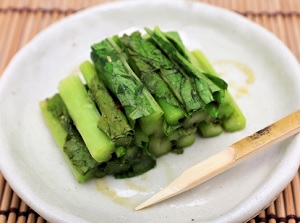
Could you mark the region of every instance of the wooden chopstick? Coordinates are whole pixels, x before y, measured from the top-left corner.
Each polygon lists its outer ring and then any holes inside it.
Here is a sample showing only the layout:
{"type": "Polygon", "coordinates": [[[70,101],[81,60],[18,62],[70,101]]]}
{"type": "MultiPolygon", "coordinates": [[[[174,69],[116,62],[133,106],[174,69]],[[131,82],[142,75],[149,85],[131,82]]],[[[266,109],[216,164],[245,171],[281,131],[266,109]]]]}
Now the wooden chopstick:
{"type": "MultiPolygon", "coordinates": [[[[236,142],[224,150],[192,167],[183,172],[180,176],[163,189],[140,205],[135,208],[135,210],[139,210],[179,194],[188,190],[204,182],[234,166],[251,155],[253,155],[259,151],[271,146],[299,132],[300,130],[300,110],[299,110],[289,115],[258,131],[253,134],[242,139],[236,142]]],[[[281,201],[280,199],[277,203],[281,201]]]]}

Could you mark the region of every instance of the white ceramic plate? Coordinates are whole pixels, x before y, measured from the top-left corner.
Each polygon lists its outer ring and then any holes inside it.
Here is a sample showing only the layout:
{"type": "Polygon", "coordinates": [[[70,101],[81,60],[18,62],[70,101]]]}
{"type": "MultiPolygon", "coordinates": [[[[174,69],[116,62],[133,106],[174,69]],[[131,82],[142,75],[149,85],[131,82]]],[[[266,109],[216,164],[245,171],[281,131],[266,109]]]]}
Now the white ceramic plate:
{"type": "Polygon", "coordinates": [[[178,1],[144,1],[130,1],[104,5],[86,10],[62,20],[43,31],[16,55],[7,68],[0,82],[0,154],[1,171],[17,194],[35,210],[51,222],[157,222],[242,222],[252,217],[272,201],[289,182],[297,171],[300,162],[300,136],[294,137],[264,152],[190,191],[147,209],[137,212],[132,209],[159,190],[177,176],[186,168],[216,153],[240,138],[250,134],[297,109],[300,103],[300,77],[299,66],[295,58],[280,41],[264,29],[240,16],[226,10],[203,4],[178,1]],[[91,44],[111,35],[135,28],[153,27],[158,24],[163,30],[179,30],[190,49],[198,48],[203,50],[229,84],[231,91],[247,117],[248,123],[246,129],[237,133],[225,134],[213,139],[198,139],[195,145],[185,150],[184,155],[170,154],[160,159],[156,168],[141,176],[132,179],[116,180],[110,177],[99,180],[93,180],[81,185],[76,183],[61,154],[44,124],[38,105],[39,101],[54,94],[57,90],[58,82],[72,72],[77,72],[79,63],[89,58],[89,48],[91,44]]]}

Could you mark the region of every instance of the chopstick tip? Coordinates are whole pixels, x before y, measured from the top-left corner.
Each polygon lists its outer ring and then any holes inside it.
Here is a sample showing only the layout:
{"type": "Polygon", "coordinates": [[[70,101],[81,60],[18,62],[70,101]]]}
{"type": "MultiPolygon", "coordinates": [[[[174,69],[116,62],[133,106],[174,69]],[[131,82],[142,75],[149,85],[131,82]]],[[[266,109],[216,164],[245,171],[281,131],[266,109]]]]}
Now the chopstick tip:
{"type": "Polygon", "coordinates": [[[140,206],[142,205],[140,205],[134,208],[135,211],[138,211],[144,208],[140,206]]]}
{"type": "Polygon", "coordinates": [[[152,204],[147,204],[149,203],[148,200],[142,203],[136,207],[135,208],[134,210],[138,211],[147,207],[151,205],[152,204]]]}

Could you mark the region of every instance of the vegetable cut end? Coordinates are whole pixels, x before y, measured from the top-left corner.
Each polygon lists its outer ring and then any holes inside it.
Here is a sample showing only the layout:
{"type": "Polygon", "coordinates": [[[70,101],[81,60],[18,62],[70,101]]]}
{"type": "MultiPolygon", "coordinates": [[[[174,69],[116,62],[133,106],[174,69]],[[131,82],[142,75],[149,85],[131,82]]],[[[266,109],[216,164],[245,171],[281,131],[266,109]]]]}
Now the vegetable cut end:
{"type": "MultiPolygon", "coordinates": [[[[246,120],[245,116],[236,102],[228,91],[225,91],[224,99],[220,107],[219,116],[222,120],[222,126],[224,130],[228,132],[232,132],[239,131],[245,128],[246,124],[246,120]]],[[[219,76],[203,52],[199,50],[194,50],[191,54],[198,66],[206,72],[207,72],[215,76],[219,76]]]]}
{"type": "Polygon", "coordinates": [[[149,139],[149,151],[154,154],[155,157],[159,157],[164,155],[170,152],[172,147],[172,144],[170,140],[166,137],[165,136],[161,137],[151,136],[149,139]]]}
{"type": "Polygon", "coordinates": [[[92,79],[96,76],[97,76],[97,72],[92,63],[88,61],[84,61],[80,66],[80,70],[84,77],[85,81],[86,81],[88,86],[91,86],[92,79]]]}
{"type": "Polygon", "coordinates": [[[163,124],[163,119],[161,114],[157,114],[157,113],[149,116],[143,117],[139,119],[139,123],[142,130],[145,134],[150,135],[154,134],[154,135],[158,136],[162,136],[163,134],[162,128],[163,124]]]}
{"type": "Polygon", "coordinates": [[[180,120],[184,118],[185,116],[185,112],[180,108],[175,107],[169,104],[164,100],[159,100],[161,99],[157,100],[158,103],[162,109],[164,113],[164,117],[169,124],[171,125],[175,125],[179,124],[180,120]]]}
{"type": "Polygon", "coordinates": [[[199,123],[198,128],[199,134],[206,138],[213,137],[220,135],[223,131],[222,126],[215,124],[203,121],[204,122],[199,123]]]}
{"type": "Polygon", "coordinates": [[[237,112],[233,112],[235,113],[228,119],[224,120],[224,122],[222,124],[224,129],[229,132],[234,132],[239,131],[245,128],[246,124],[246,120],[244,116],[237,112]]]}
{"type": "Polygon", "coordinates": [[[189,134],[191,135],[187,135],[180,138],[178,140],[176,143],[177,148],[185,148],[191,146],[193,143],[194,145],[194,143],[196,139],[196,135],[194,134],[189,134]]]}

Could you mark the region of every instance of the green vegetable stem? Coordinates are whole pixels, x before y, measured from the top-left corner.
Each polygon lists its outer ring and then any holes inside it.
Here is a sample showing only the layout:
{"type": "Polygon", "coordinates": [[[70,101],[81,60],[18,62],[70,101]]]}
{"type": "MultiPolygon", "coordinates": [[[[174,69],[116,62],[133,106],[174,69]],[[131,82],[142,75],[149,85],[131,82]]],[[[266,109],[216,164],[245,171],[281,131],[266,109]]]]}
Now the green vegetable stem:
{"type": "Polygon", "coordinates": [[[130,145],[134,135],[134,131],[129,124],[126,117],[118,106],[115,102],[102,81],[100,80],[96,71],[93,64],[89,61],[85,61],[80,65],[80,69],[85,79],[88,86],[88,91],[91,97],[98,107],[100,111],[101,115],[98,122],[98,127],[114,142],[115,146],[126,146],[130,145]]]}
{"type": "Polygon", "coordinates": [[[77,181],[81,184],[91,178],[97,168],[98,164],[91,156],[75,126],[74,126],[66,108],[59,94],[55,94],[54,96],[48,99],[44,100],[40,102],[40,108],[42,112],[43,117],[53,137],[64,156],[77,181]]]}
{"type": "Polygon", "coordinates": [[[98,43],[93,45],[92,50],[91,57],[100,76],[108,87],[118,99],[125,110],[127,117],[132,120],[139,120],[142,129],[149,135],[155,133],[157,129],[161,129],[163,112],[162,110],[149,92],[140,80],[132,70],[126,60],[125,55],[118,46],[112,39],[106,39],[98,43]]]}
{"type": "Polygon", "coordinates": [[[192,83],[193,95],[194,95],[199,97],[200,107],[196,110],[201,109],[205,109],[212,117],[217,117],[219,107],[222,102],[225,92],[227,88],[227,83],[221,79],[215,76],[205,73],[200,70],[184,57],[168,39],[164,33],[158,28],[160,27],[155,27],[153,31],[147,28],[145,29],[150,36],[160,48],[169,58],[177,67],[180,67],[181,72],[187,74],[189,78],[187,79],[188,83],[192,83]]]}
{"type": "Polygon", "coordinates": [[[129,64],[133,67],[135,72],[149,91],[154,97],[164,112],[164,117],[169,124],[174,125],[179,123],[180,119],[185,118],[185,112],[168,86],[161,77],[158,71],[163,68],[164,64],[160,56],[157,56],[157,54],[162,55],[156,47],[149,41],[143,38],[139,32],[134,32],[129,36],[125,35],[120,38],[118,42],[121,42],[121,48],[127,53],[128,57],[129,64]]]}
{"type": "Polygon", "coordinates": [[[185,148],[190,146],[195,142],[197,134],[203,137],[214,137],[220,135],[223,131],[232,132],[243,129],[246,124],[246,119],[239,107],[227,90],[227,83],[219,77],[209,61],[201,51],[197,50],[190,52],[183,43],[178,32],[162,32],[158,26],[153,29],[145,28],[147,35],[143,36],[137,31],[127,35],[109,37],[96,43],[91,46],[91,61],[84,61],[80,66],[81,75],[71,75],[61,80],[58,86],[58,91],[55,95],[40,102],[40,108],[46,124],[58,146],[65,158],[77,181],[81,183],[93,178],[98,178],[113,174],[115,178],[126,178],[138,176],[154,168],[159,157],[169,153],[182,154],[185,148]]]}
{"type": "MultiPolygon", "coordinates": [[[[223,120],[222,121],[222,125],[225,131],[232,132],[238,131],[244,129],[246,125],[246,119],[244,115],[239,107],[231,95],[227,90],[225,94],[224,100],[220,108],[220,115],[223,120]]],[[[192,52],[192,56],[196,59],[197,66],[198,66],[203,70],[215,76],[219,76],[215,70],[208,60],[204,54],[204,53],[199,50],[195,50],[192,52]]]]}
{"type": "Polygon", "coordinates": [[[69,113],[85,143],[93,158],[98,162],[103,162],[108,161],[111,157],[111,153],[114,152],[114,144],[108,137],[105,133],[98,129],[97,124],[101,116],[100,115],[94,103],[91,99],[86,90],[79,77],[74,75],[70,75],[59,83],[59,92],[67,108],[69,113]]]}

